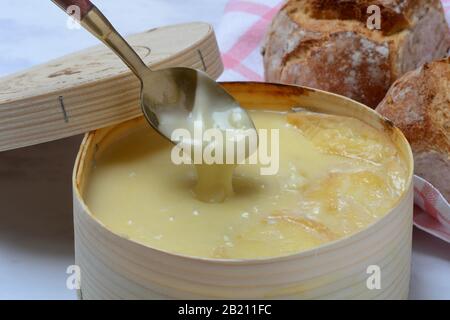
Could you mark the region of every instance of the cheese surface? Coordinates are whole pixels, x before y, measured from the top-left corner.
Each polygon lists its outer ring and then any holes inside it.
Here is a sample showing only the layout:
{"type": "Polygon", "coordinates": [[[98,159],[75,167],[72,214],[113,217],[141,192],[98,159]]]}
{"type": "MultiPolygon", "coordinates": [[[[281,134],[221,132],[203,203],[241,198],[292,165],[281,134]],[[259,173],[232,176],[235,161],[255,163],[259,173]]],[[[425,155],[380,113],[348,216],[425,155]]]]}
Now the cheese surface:
{"type": "Polygon", "coordinates": [[[97,156],[83,196],[91,213],[110,230],[127,238],[160,250],[192,256],[225,259],[265,258],[290,254],[312,248],[357,232],[386,214],[396,204],[406,187],[407,166],[389,136],[358,120],[345,117],[304,112],[286,113],[250,111],[256,128],[279,129],[279,172],[275,175],[260,175],[260,164],[237,165],[234,169],[230,194],[222,203],[210,203],[202,201],[196,196],[197,180],[196,171],[193,165],[174,165],[170,158],[172,145],[145,124],[109,145],[97,156]]]}

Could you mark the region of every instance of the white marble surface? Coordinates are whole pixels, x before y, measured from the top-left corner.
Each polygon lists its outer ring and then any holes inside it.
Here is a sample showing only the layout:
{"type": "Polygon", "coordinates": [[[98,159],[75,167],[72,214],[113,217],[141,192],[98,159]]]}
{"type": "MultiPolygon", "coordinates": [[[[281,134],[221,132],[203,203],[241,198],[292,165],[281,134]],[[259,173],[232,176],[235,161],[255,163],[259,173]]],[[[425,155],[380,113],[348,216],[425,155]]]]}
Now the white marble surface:
{"type": "MultiPolygon", "coordinates": [[[[66,288],[66,268],[74,262],[71,202],[71,171],[80,136],[46,144],[8,152],[0,153],[0,299],[76,299],[75,293],[66,288]]],[[[66,17],[49,1],[21,0],[2,0],[2,6],[8,10],[0,10],[0,75],[5,75],[97,43],[85,30],[70,30],[66,28],[66,17]]],[[[127,34],[145,30],[160,25],[192,21],[206,21],[217,27],[226,0],[132,0],[124,2],[119,0],[96,0],[95,2],[105,13],[122,33],[127,34]],[[126,10],[121,7],[126,2],[126,10]]],[[[410,297],[416,299],[450,299],[450,245],[415,229],[414,233],[411,287],[410,297]]]]}

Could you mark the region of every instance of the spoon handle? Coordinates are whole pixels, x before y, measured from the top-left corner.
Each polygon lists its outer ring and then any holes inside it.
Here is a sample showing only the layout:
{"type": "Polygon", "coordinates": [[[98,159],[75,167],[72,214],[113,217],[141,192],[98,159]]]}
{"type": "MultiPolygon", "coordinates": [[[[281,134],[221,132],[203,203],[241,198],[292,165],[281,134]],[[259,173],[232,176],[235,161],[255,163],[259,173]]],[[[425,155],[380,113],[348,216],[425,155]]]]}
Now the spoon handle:
{"type": "Polygon", "coordinates": [[[101,12],[97,7],[88,0],[51,0],[68,14],[72,5],[79,8],[80,22],[83,27],[105,44],[121,58],[124,63],[128,66],[140,80],[144,74],[149,71],[149,69],[138,55],[120,34],[115,29],[105,16],[101,12]]]}

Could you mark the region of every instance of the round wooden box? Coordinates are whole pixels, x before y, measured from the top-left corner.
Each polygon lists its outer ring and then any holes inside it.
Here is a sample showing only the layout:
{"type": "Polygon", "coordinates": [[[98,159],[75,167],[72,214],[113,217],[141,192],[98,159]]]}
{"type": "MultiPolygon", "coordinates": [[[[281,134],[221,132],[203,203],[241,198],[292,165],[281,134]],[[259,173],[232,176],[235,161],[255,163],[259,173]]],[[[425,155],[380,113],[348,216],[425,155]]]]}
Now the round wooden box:
{"type": "Polygon", "coordinates": [[[359,233],[313,249],[284,257],[254,260],[224,260],[195,258],[160,251],[129,240],[109,230],[90,212],[83,199],[84,190],[95,155],[144,120],[138,118],[115,126],[94,131],[86,135],[77,158],[73,175],[74,218],[76,263],[81,269],[81,285],[80,296],[85,299],[162,299],[169,298],[192,299],[283,299],[404,299],[408,297],[410,272],[413,200],[413,159],[409,145],[402,133],[389,122],[369,108],[347,98],[317,90],[295,86],[255,83],[223,83],[224,87],[247,109],[288,110],[293,107],[301,107],[316,111],[354,117],[388,133],[406,160],[409,170],[406,190],[394,208],[381,219],[359,233]],[[371,285],[375,276],[379,281],[380,287],[371,285]]]}

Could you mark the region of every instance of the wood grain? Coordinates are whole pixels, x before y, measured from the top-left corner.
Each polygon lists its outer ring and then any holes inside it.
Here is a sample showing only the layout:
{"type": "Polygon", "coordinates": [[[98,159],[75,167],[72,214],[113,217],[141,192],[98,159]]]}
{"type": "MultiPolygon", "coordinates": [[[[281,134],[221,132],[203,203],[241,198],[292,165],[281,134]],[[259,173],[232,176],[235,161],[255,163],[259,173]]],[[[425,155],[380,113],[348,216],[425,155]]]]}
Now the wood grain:
{"type": "MultiPolygon", "coordinates": [[[[58,139],[86,132],[130,119],[140,115],[139,100],[139,82],[117,56],[104,46],[100,45],[96,47],[66,56],[47,63],[0,79],[0,151],[17,148],[58,139]]],[[[213,78],[217,78],[223,70],[220,54],[212,27],[205,23],[191,23],[154,29],[126,38],[148,66],[154,69],[176,66],[190,67],[205,71],[213,78]]]]}

